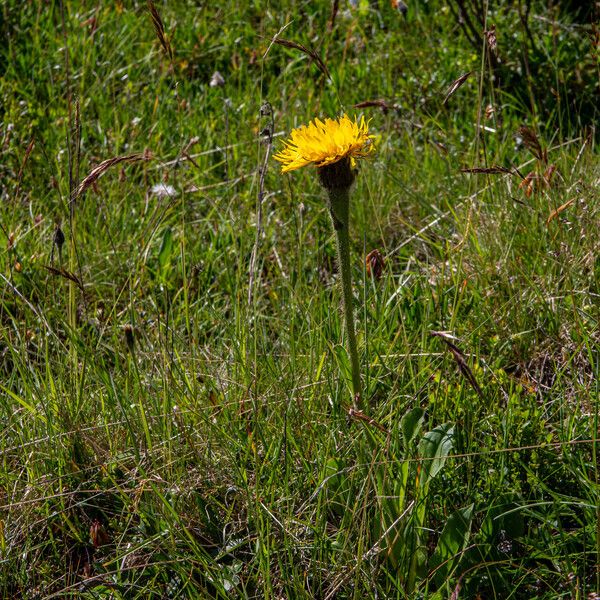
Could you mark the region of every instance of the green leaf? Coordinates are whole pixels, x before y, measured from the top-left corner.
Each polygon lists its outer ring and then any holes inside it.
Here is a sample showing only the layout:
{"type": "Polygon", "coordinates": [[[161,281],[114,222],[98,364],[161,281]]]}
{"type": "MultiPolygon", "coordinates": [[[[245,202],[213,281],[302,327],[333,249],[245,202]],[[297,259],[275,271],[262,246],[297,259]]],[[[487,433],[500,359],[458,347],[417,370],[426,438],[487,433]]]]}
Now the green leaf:
{"type": "Polygon", "coordinates": [[[404,443],[405,450],[408,450],[411,444],[420,432],[424,419],[424,411],[421,407],[416,407],[404,414],[401,420],[401,427],[404,443]]]}
{"type": "Polygon", "coordinates": [[[425,486],[435,477],[444,466],[446,459],[453,449],[453,443],[454,427],[450,422],[437,427],[424,435],[419,444],[419,454],[424,460],[422,464],[422,471],[420,480],[421,486],[425,486]]]}
{"type": "Polygon", "coordinates": [[[334,457],[329,457],[325,464],[324,475],[324,479],[327,483],[329,488],[336,490],[339,488],[342,479],[340,474],[341,468],[340,463],[338,459],[334,457]]]}
{"type": "Polygon", "coordinates": [[[455,511],[447,520],[433,555],[430,561],[430,567],[435,571],[433,575],[435,583],[439,586],[443,584],[451,574],[462,558],[462,552],[466,548],[470,535],[473,513],[474,503],[464,508],[455,511]]]}
{"type": "Polygon", "coordinates": [[[9,396],[18,403],[26,409],[33,415],[41,419],[45,423],[47,423],[47,418],[42,414],[30,403],[25,400],[20,396],[16,394],[11,390],[0,385],[0,390],[9,396]]]}
{"type": "Polygon", "coordinates": [[[159,271],[163,272],[168,265],[172,256],[174,247],[173,244],[173,236],[171,228],[167,228],[164,233],[159,252],[158,257],[159,271]]]}
{"type": "Polygon", "coordinates": [[[329,509],[338,514],[342,514],[346,510],[350,495],[350,482],[340,459],[334,457],[330,457],[325,464],[323,483],[327,492],[328,504],[329,509]]]}

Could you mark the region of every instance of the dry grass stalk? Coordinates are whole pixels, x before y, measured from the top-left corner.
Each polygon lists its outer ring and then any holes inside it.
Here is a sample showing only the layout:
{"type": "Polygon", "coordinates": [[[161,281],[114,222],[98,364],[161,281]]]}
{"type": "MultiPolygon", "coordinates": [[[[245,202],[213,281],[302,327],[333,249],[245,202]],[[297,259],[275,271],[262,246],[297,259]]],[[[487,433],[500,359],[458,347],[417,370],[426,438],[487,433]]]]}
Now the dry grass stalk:
{"type": "Polygon", "coordinates": [[[353,408],[348,408],[348,414],[350,418],[355,420],[360,421],[374,427],[380,431],[387,434],[388,430],[374,419],[370,417],[361,411],[353,408]]]}
{"type": "Polygon", "coordinates": [[[256,234],[255,241],[251,255],[249,272],[248,301],[248,306],[252,305],[254,290],[254,283],[256,275],[256,263],[258,255],[259,247],[263,231],[263,204],[265,197],[265,178],[269,159],[273,144],[274,114],[271,104],[267,101],[261,106],[260,113],[260,118],[269,118],[269,125],[263,129],[262,135],[266,135],[266,149],[262,165],[259,169],[259,179],[258,202],[256,234]]]}
{"type": "Polygon", "coordinates": [[[377,99],[375,100],[371,100],[360,102],[354,105],[353,104],[354,108],[368,108],[372,107],[381,108],[385,115],[389,110],[397,107],[389,103],[383,99],[377,99]]]}
{"type": "Polygon", "coordinates": [[[171,61],[173,61],[173,51],[170,43],[166,35],[164,25],[161,17],[152,0],[147,0],[147,5],[157,37],[163,49],[171,61]]]}
{"type": "Polygon", "coordinates": [[[549,225],[550,222],[561,214],[564,210],[573,205],[576,199],[572,198],[551,212],[549,216],[546,221],[546,225],[549,225]]]}
{"type": "Polygon", "coordinates": [[[491,167],[479,167],[465,168],[461,168],[460,171],[464,173],[492,174],[509,174],[513,175],[516,173],[511,169],[495,165],[491,167]]]}
{"type": "Polygon", "coordinates": [[[333,0],[332,4],[332,8],[330,18],[328,24],[328,30],[330,33],[333,29],[335,25],[335,21],[339,10],[339,0],[333,0]]]}
{"type": "Polygon", "coordinates": [[[83,179],[73,195],[73,199],[77,199],[91,186],[111,167],[118,164],[126,162],[129,163],[141,161],[147,161],[152,159],[152,154],[146,150],[144,153],[138,153],[129,155],[125,155],[111,158],[104,161],[90,171],[90,173],[83,179]]]}
{"type": "Polygon", "coordinates": [[[329,79],[331,79],[329,71],[322,59],[315,51],[306,47],[301,44],[281,38],[277,38],[273,42],[284,47],[298,50],[308,56],[317,66],[322,73],[329,79]]]}
{"type": "Polygon", "coordinates": [[[20,186],[25,166],[34,147],[35,143],[35,139],[33,136],[29,143],[19,170],[17,178],[17,185],[15,194],[15,198],[17,198],[20,190],[20,186]]]}
{"type": "Polygon", "coordinates": [[[550,164],[545,171],[542,177],[548,188],[552,185],[552,180],[555,173],[561,174],[557,172],[557,168],[555,164],[550,164]]]}
{"type": "Polygon", "coordinates": [[[519,189],[524,189],[524,193],[528,199],[536,188],[535,183],[537,179],[537,175],[532,171],[525,176],[519,185],[519,189]]]}
{"type": "Polygon", "coordinates": [[[471,71],[462,75],[454,81],[452,83],[448,88],[446,92],[445,97],[442,104],[445,106],[450,98],[466,81],[472,73],[471,71]]]}
{"type": "Polygon", "coordinates": [[[74,274],[62,268],[57,268],[47,265],[43,265],[51,274],[62,277],[73,282],[78,286],[81,291],[85,291],[83,285],[80,279],[74,274]]]}
{"type": "Polygon", "coordinates": [[[544,163],[547,163],[547,152],[543,147],[536,134],[532,129],[526,126],[523,126],[518,129],[518,134],[522,139],[524,144],[534,156],[538,160],[544,163]]]}
{"type": "Polygon", "coordinates": [[[454,337],[444,332],[438,331],[430,331],[431,336],[439,337],[445,344],[448,350],[449,350],[458,366],[459,370],[473,388],[480,398],[483,398],[483,393],[472,372],[461,350],[451,341],[454,337]]]}
{"type": "Polygon", "coordinates": [[[542,175],[532,171],[525,176],[519,186],[519,189],[523,189],[525,194],[528,199],[534,192],[538,192],[542,190],[551,188],[553,184],[552,181],[555,173],[558,173],[557,168],[555,164],[550,164],[546,169],[542,175]]]}

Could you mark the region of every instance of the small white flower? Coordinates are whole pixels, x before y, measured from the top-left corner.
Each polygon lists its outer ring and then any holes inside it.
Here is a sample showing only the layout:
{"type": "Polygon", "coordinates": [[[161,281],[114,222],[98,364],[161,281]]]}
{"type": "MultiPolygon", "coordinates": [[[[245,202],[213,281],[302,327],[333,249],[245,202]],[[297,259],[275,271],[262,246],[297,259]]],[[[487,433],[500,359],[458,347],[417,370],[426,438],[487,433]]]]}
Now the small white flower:
{"type": "Polygon", "coordinates": [[[223,76],[221,75],[219,71],[215,71],[212,76],[210,83],[210,87],[220,87],[224,85],[225,84],[225,80],[223,76]]]}
{"type": "Polygon", "coordinates": [[[178,194],[174,187],[163,183],[158,183],[153,186],[151,190],[152,194],[153,194],[160,198],[168,197],[172,198],[177,196],[178,194]]]}

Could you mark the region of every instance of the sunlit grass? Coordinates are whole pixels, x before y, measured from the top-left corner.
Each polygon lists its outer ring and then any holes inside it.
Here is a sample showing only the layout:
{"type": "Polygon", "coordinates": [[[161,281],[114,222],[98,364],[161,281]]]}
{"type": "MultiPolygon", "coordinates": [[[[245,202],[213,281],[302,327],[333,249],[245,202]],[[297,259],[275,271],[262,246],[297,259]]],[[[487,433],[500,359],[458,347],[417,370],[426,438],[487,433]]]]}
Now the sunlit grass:
{"type": "MultiPolygon", "coordinates": [[[[1,197],[0,404],[0,587],[3,597],[427,598],[466,597],[582,597],[600,590],[597,486],[599,265],[597,235],[600,171],[593,135],[557,109],[548,112],[549,98],[534,96],[539,115],[502,80],[498,89],[444,5],[411,3],[406,20],[387,3],[341,4],[330,32],[331,7],[294,2],[199,6],[189,2],[157,4],[174,57],[165,54],[144,3],[97,4],[4,2],[0,27],[8,37],[0,59],[0,191],[1,197]],[[377,154],[360,170],[352,191],[350,253],[363,395],[362,413],[348,412],[350,367],[344,351],[335,242],[323,193],[310,168],[284,176],[272,158],[294,126],[343,113],[364,114],[377,136],[377,154]],[[104,160],[137,153],[152,159],[113,164],[70,203],[78,183],[104,160]],[[515,138],[524,123],[533,129],[547,154],[547,163],[515,138]],[[270,42],[285,25],[279,36],[316,51],[326,64],[330,78],[302,51],[270,42]],[[368,274],[364,258],[377,248],[386,261],[379,279],[368,274]],[[475,73],[443,104],[449,85],[469,70],[475,73]],[[463,168],[502,166],[507,172],[464,173],[463,168]],[[520,183],[530,172],[538,176],[530,191],[520,183]],[[224,86],[210,86],[215,70],[222,74],[224,86]],[[543,178],[550,164],[557,168],[548,183],[543,178]],[[79,103],[80,149],[75,147],[79,103]],[[477,132],[478,112],[487,130],[477,132]]],[[[573,53],[588,29],[565,27],[543,41],[556,59],[580,61],[582,82],[591,57],[573,53]]],[[[498,49],[511,57],[502,25],[509,16],[491,13],[499,24],[498,49]]]]}

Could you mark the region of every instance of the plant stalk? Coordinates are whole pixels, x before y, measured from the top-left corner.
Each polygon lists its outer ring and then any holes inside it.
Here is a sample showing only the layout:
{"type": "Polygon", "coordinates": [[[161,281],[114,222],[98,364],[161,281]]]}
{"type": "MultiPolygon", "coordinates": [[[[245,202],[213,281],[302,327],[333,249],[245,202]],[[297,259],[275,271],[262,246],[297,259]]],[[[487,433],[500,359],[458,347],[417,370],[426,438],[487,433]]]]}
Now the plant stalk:
{"type": "Polygon", "coordinates": [[[338,255],[338,267],[341,275],[343,300],[342,304],[347,340],[347,345],[350,357],[352,374],[353,402],[355,408],[360,409],[362,392],[360,373],[360,367],[354,323],[352,283],[349,241],[349,187],[343,188],[328,189],[330,213],[336,236],[338,255]]]}

